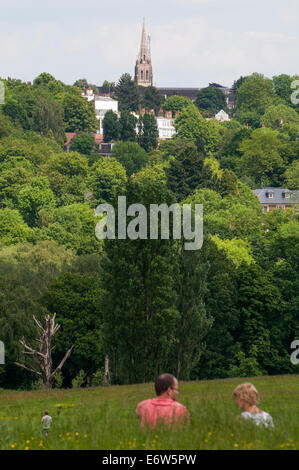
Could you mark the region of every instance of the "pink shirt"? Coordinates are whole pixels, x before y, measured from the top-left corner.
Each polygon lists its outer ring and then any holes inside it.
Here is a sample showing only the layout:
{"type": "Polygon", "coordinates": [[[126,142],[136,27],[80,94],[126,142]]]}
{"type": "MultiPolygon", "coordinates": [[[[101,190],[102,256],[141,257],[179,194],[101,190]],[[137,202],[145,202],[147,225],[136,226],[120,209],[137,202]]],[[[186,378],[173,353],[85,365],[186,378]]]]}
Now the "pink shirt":
{"type": "Polygon", "coordinates": [[[158,421],[164,424],[169,425],[173,423],[182,422],[189,419],[190,415],[186,407],[179,403],[169,398],[157,397],[153,399],[148,399],[141,402],[137,405],[136,414],[140,419],[141,427],[143,428],[145,424],[152,428],[156,427],[158,421]]]}

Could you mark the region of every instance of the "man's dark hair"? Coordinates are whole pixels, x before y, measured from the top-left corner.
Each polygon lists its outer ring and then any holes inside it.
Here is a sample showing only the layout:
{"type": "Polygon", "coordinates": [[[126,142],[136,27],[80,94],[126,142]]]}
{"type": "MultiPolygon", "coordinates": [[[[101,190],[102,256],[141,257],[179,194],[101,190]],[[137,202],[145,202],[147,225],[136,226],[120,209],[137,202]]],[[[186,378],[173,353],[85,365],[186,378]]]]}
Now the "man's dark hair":
{"type": "Polygon", "coordinates": [[[44,415],[48,415],[48,411],[43,412],[46,414],[44,415]]]}
{"type": "Polygon", "coordinates": [[[166,374],[163,374],[158,377],[157,378],[155,382],[155,387],[156,395],[159,396],[165,392],[169,388],[173,387],[175,378],[173,375],[165,373],[166,374]]]}

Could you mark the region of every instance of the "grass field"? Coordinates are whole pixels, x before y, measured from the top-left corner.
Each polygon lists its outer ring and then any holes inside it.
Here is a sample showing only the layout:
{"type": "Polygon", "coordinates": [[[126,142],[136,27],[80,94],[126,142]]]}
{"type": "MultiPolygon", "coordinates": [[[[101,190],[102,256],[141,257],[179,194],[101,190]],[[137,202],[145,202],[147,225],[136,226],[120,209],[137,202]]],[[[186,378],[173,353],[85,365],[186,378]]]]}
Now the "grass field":
{"type": "Polygon", "coordinates": [[[149,450],[170,449],[180,450],[209,449],[299,449],[299,374],[286,376],[258,377],[246,379],[232,379],[192,382],[181,382],[178,400],[188,407],[192,416],[192,422],[182,430],[168,430],[158,429],[154,432],[141,433],[135,413],[136,404],[140,401],[154,396],[153,384],[144,384],[125,386],[99,387],[92,388],[26,392],[4,391],[0,392],[0,450],[29,450],[40,449],[61,450],[78,449],[82,450],[111,449],[145,449],[149,450]],[[261,398],[260,407],[272,415],[275,426],[274,430],[261,429],[249,422],[242,422],[236,419],[239,413],[231,397],[234,386],[245,381],[253,382],[259,391],[261,398]],[[41,418],[46,408],[53,419],[51,430],[47,438],[41,435],[41,418]]]}

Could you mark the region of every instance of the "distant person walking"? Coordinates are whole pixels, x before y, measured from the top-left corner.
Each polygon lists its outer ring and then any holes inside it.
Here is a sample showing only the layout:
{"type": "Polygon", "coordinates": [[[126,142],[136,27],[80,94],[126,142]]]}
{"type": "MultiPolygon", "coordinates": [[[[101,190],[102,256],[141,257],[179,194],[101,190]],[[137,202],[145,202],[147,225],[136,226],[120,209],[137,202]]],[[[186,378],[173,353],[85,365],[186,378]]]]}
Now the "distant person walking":
{"type": "Polygon", "coordinates": [[[179,423],[182,424],[190,419],[190,414],[186,407],[176,401],[176,398],[179,392],[178,389],[178,380],[173,375],[164,373],[156,379],[155,384],[156,398],[148,399],[141,402],[137,405],[136,414],[140,421],[141,428],[148,427],[152,429],[156,427],[159,424],[168,425],[168,426],[179,423]]]}
{"type": "Polygon", "coordinates": [[[254,422],[258,426],[262,425],[266,427],[272,428],[274,426],[272,418],[270,414],[264,411],[260,410],[257,406],[259,399],[258,391],[253,384],[249,383],[243,383],[238,385],[233,392],[233,396],[236,404],[242,412],[240,418],[254,422]]]}
{"type": "Polygon", "coordinates": [[[48,435],[49,430],[51,425],[52,419],[53,418],[49,415],[48,411],[43,412],[45,413],[41,420],[42,424],[42,431],[43,435],[48,435]]]}

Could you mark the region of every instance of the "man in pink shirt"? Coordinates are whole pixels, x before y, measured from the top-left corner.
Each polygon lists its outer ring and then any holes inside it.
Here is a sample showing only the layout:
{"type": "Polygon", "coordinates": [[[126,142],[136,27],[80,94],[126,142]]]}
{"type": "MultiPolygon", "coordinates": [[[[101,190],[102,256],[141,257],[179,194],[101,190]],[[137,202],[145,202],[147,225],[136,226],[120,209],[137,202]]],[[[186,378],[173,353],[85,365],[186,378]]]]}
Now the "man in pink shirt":
{"type": "Polygon", "coordinates": [[[156,380],[155,384],[156,398],[144,400],[137,405],[136,414],[139,417],[142,430],[146,426],[151,428],[155,428],[157,424],[171,425],[177,423],[181,424],[189,420],[190,416],[189,412],[186,407],[175,401],[178,393],[178,381],[172,374],[161,374],[156,380]]]}

